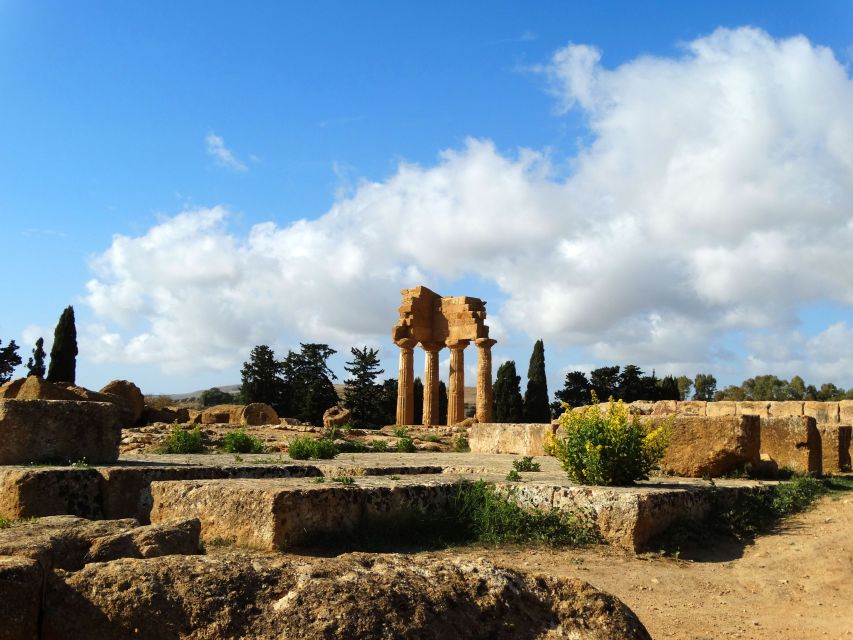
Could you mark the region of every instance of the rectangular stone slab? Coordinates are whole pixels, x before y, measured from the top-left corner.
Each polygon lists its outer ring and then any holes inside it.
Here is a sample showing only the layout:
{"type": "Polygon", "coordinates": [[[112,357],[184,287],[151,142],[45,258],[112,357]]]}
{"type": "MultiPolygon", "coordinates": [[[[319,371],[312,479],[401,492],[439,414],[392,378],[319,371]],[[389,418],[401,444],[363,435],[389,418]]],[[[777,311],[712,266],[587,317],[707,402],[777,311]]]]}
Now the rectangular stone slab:
{"type": "Polygon", "coordinates": [[[525,456],[545,456],[544,446],[547,435],[555,433],[556,425],[546,424],[483,423],[472,425],[469,431],[469,446],[472,453],[507,454],[513,454],[525,456]]]}
{"type": "Polygon", "coordinates": [[[769,456],[779,469],[786,468],[798,473],[819,476],[823,471],[821,439],[814,418],[809,416],[791,416],[785,417],[765,418],[761,420],[761,453],[769,456]]]}
{"type": "Polygon", "coordinates": [[[821,441],[823,460],[823,474],[833,474],[841,472],[849,472],[851,468],[851,427],[844,425],[825,425],[817,427],[821,441]]]}

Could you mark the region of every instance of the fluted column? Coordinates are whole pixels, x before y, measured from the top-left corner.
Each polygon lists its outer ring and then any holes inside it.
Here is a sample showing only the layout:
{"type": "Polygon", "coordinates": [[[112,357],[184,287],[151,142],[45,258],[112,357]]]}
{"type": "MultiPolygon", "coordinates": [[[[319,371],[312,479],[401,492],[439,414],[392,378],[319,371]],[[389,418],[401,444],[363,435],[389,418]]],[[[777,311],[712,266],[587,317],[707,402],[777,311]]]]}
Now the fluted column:
{"type": "Polygon", "coordinates": [[[439,414],[439,351],[445,346],[441,343],[421,343],[425,353],[425,364],[423,410],[423,425],[429,426],[438,424],[439,414]]]}
{"type": "Polygon", "coordinates": [[[497,341],[487,338],[474,340],[478,350],[478,372],[476,392],[476,415],[479,423],[492,423],[493,417],[492,359],[491,348],[497,341]]]}
{"type": "Polygon", "coordinates": [[[448,425],[456,424],[464,419],[464,349],[469,343],[468,339],[454,342],[448,342],[447,345],[450,349],[450,367],[448,391],[448,425]]]}
{"type": "Polygon", "coordinates": [[[413,386],[413,349],[416,344],[416,340],[407,338],[394,341],[400,348],[396,421],[396,425],[411,425],[414,419],[413,386]]]}

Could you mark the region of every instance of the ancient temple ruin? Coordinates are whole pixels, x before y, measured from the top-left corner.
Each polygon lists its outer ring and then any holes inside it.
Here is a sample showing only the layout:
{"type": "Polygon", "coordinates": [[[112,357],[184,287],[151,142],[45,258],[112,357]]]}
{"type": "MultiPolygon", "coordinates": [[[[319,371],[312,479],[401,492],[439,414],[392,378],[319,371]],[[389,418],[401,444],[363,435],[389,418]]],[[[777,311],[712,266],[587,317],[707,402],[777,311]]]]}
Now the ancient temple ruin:
{"type": "Polygon", "coordinates": [[[448,424],[454,424],[464,419],[464,350],[472,341],[478,348],[478,367],[476,403],[476,415],[479,422],[492,422],[493,405],[491,347],[497,342],[489,337],[489,328],[485,324],[485,302],[477,298],[467,297],[443,297],[423,286],[401,290],[403,298],[400,308],[400,318],[392,331],[393,340],[400,348],[400,357],[396,421],[397,425],[411,425],[414,419],[413,392],[413,350],[419,343],[426,354],[424,381],[423,425],[434,425],[438,423],[439,353],[446,345],[450,350],[450,364],[448,394],[448,424]]]}

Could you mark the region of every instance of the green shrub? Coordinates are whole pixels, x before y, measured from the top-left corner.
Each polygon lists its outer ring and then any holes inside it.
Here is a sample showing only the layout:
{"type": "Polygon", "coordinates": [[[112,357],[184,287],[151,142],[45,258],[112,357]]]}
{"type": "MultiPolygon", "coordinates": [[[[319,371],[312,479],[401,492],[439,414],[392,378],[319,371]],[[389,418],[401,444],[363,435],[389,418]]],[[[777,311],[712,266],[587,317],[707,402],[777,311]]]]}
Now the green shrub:
{"type": "Polygon", "coordinates": [[[332,440],[325,438],[317,440],[306,436],[299,436],[290,441],[288,448],[288,453],[291,458],[300,460],[311,459],[333,459],[337,454],[337,450],[332,440]]]}
{"type": "Polygon", "coordinates": [[[12,521],[8,519],[1,517],[0,518],[0,529],[3,529],[8,528],[12,526],[12,521]]]}
{"type": "Polygon", "coordinates": [[[393,428],[392,432],[394,436],[400,438],[407,437],[408,433],[405,426],[397,426],[393,428]]]}
{"type": "Polygon", "coordinates": [[[458,452],[462,453],[470,451],[469,441],[465,433],[459,433],[453,440],[452,444],[452,448],[454,452],[458,452]]]}
{"type": "Polygon", "coordinates": [[[157,450],[158,453],[171,454],[188,454],[203,453],[205,449],[202,435],[198,426],[188,431],[182,429],[179,425],[175,424],[169,434],[157,450]]]}
{"type": "Polygon", "coordinates": [[[520,459],[512,462],[513,469],[518,472],[539,472],[541,468],[539,463],[534,461],[533,457],[529,456],[525,456],[520,459]]]}
{"type": "Polygon", "coordinates": [[[410,437],[406,436],[399,439],[397,443],[397,451],[404,453],[412,453],[416,452],[416,448],[413,441],[410,437]]]}
{"type": "Polygon", "coordinates": [[[423,440],[427,442],[438,443],[442,442],[439,436],[435,434],[429,434],[424,437],[423,440]]]}
{"type": "Polygon", "coordinates": [[[263,453],[265,450],[265,446],[261,440],[246,433],[245,429],[241,428],[224,436],[222,446],[223,450],[230,453],[263,453]]]}
{"type": "Polygon", "coordinates": [[[647,479],[651,470],[663,456],[668,440],[670,422],[665,422],[651,430],[647,430],[640,422],[639,416],[631,416],[622,401],[615,402],[611,399],[607,412],[602,414],[593,393],[592,405],[577,412],[567,410],[558,418],[566,435],[559,437],[551,434],[546,441],[546,451],[558,459],[571,480],[584,484],[599,485],[628,485],[638,480],[647,479]]]}
{"type": "Polygon", "coordinates": [[[523,480],[517,469],[513,468],[509,472],[506,477],[506,480],[512,482],[517,482],[523,480]]]}
{"type": "Polygon", "coordinates": [[[383,440],[376,439],[371,441],[370,445],[371,449],[375,452],[380,453],[388,451],[388,445],[387,441],[383,440]]]}
{"type": "Polygon", "coordinates": [[[336,476],[332,478],[332,482],[333,482],[345,485],[354,485],[355,483],[353,476],[349,475],[345,475],[341,476],[336,476]]]}

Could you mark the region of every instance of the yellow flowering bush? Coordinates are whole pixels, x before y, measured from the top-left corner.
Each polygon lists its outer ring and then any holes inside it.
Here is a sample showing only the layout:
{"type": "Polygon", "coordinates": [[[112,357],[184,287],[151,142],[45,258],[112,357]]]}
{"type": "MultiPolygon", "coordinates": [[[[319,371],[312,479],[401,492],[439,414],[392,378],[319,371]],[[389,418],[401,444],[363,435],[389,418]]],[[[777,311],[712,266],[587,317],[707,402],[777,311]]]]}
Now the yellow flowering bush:
{"type": "Polygon", "coordinates": [[[638,480],[647,479],[651,470],[662,458],[669,440],[670,422],[666,421],[647,429],[640,421],[639,416],[630,414],[627,408],[621,400],[617,402],[611,398],[606,414],[600,410],[597,399],[593,393],[592,404],[578,411],[572,411],[565,405],[566,410],[560,417],[563,435],[549,435],[546,444],[546,451],[558,459],[571,480],[584,484],[599,485],[628,485],[638,480]]]}

